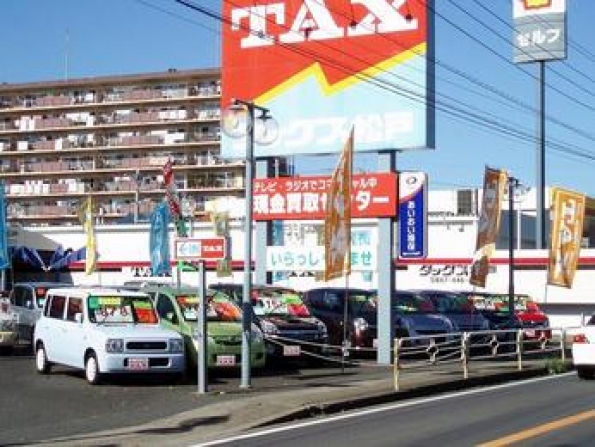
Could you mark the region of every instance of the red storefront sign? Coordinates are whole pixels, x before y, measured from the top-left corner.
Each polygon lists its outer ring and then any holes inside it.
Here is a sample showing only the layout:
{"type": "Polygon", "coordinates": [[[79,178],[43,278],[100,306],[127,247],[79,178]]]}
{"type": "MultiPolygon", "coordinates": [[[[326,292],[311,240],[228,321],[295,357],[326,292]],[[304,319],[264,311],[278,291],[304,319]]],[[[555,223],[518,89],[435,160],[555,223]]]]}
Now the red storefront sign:
{"type": "Polygon", "coordinates": [[[211,238],[180,238],[176,239],[174,248],[176,260],[216,260],[224,258],[226,253],[226,239],[222,237],[215,237],[211,238]]]}
{"type": "MultiPolygon", "coordinates": [[[[299,177],[286,177],[263,179],[255,179],[253,183],[253,220],[296,220],[323,219],[325,214],[327,195],[331,180],[329,176],[301,176],[299,177]]],[[[397,215],[397,174],[390,172],[385,173],[354,174],[352,178],[352,218],[358,218],[391,217],[397,215]]]]}

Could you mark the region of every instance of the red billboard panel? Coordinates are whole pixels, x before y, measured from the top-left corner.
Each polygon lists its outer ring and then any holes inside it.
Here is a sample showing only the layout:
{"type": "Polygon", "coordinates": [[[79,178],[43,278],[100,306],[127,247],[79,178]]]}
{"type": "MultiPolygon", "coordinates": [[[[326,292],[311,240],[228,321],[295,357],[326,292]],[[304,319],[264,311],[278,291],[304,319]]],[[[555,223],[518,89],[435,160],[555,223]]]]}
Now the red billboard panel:
{"type": "MultiPolygon", "coordinates": [[[[356,151],[375,151],[388,148],[419,149],[433,146],[433,89],[432,0],[418,1],[364,0],[223,0],[222,43],[222,109],[228,108],[233,97],[268,108],[279,124],[279,138],[267,146],[255,142],[254,153],[255,157],[288,156],[299,154],[337,153],[351,130],[355,126],[356,151]]],[[[245,157],[245,146],[241,140],[222,135],[221,154],[225,157],[245,157]]]]}
{"type": "MultiPolygon", "coordinates": [[[[255,179],[253,183],[253,220],[297,220],[324,219],[326,207],[327,197],[331,181],[331,176],[301,176],[299,177],[286,177],[263,179],[255,179]]],[[[352,218],[393,217],[397,212],[397,174],[391,172],[383,173],[353,174],[351,205],[352,218]]]]}

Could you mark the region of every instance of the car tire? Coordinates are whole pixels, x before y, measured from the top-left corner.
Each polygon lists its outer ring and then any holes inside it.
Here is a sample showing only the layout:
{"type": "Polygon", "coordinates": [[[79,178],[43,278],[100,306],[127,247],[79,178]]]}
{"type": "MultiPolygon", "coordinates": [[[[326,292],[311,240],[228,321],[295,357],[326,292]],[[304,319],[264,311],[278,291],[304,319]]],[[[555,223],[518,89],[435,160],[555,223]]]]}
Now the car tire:
{"type": "Polygon", "coordinates": [[[46,352],[43,343],[39,343],[36,349],[35,354],[35,359],[36,369],[38,373],[43,374],[48,374],[51,369],[51,364],[48,360],[46,352]]]}
{"type": "Polygon", "coordinates": [[[593,371],[587,368],[579,367],[576,368],[577,376],[581,379],[586,380],[593,379],[593,371]]]}
{"type": "Polygon", "coordinates": [[[85,377],[88,383],[92,385],[98,385],[101,381],[101,374],[99,370],[99,364],[96,355],[92,353],[87,356],[85,362],[85,377]]]}

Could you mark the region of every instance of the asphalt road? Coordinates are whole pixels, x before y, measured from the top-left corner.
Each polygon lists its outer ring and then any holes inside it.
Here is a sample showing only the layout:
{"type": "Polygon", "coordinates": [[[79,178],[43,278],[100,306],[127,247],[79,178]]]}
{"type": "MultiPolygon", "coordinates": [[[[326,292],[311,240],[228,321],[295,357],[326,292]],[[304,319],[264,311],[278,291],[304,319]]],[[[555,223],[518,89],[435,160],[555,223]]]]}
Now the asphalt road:
{"type": "MultiPolygon", "coordinates": [[[[209,394],[199,395],[195,378],[188,379],[181,383],[169,384],[159,377],[119,377],[99,386],[92,386],[87,383],[82,372],[64,367],[54,366],[51,374],[47,376],[36,374],[33,356],[21,352],[11,356],[0,356],[0,445],[14,445],[105,430],[138,425],[226,399],[233,399],[248,393],[266,392],[302,387],[305,378],[313,382],[327,380],[341,374],[343,380],[357,379],[354,370],[323,366],[305,368],[303,364],[277,364],[252,377],[252,388],[249,392],[240,388],[240,370],[209,374],[209,394]]],[[[377,371],[380,376],[387,371],[377,371]]]]}
{"type": "Polygon", "coordinates": [[[515,383],[488,389],[478,389],[451,395],[399,403],[382,409],[376,408],[289,426],[272,428],[265,434],[212,445],[240,446],[245,447],[260,446],[291,447],[321,445],[328,447],[351,445],[371,447],[390,446],[478,446],[493,447],[513,444],[525,446],[593,446],[593,422],[595,418],[595,381],[581,381],[572,373],[567,375],[553,376],[542,379],[515,383]]]}

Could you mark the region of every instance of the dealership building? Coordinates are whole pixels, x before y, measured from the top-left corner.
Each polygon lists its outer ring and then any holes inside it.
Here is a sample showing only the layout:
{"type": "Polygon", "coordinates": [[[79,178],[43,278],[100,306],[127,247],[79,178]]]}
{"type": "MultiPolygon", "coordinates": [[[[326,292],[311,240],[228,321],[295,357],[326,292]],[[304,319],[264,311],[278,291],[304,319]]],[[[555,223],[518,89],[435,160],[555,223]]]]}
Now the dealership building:
{"type": "MultiPolygon", "coordinates": [[[[244,259],[245,159],[222,157],[220,128],[221,72],[215,69],[178,71],[18,84],[0,84],[0,180],[5,184],[9,246],[34,248],[40,255],[34,266],[27,255],[16,260],[12,275],[18,270],[26,277],[52,279],[67,277],[79,284],[116,284],[126,279],[150,275],[149,218],[155,206],[164,199],[163,166],[171,158],[175,185],[192,238],[211,237],[215,234],[209,219],[210,206],[229,213],[231,277],[218,278],[214,262],[207,262],[207,282],[243,280],[244,259]],[[50,264],[53,254],[75,251],[85,246],[85,237],[76,212],[86,196],[93,196],[96,206],[95,229],[99,259],[97,272],[85,276],[84,261],[76,260],[53,270],[50,264]]],[[[532,295],[552,317],[553,324],[578,325],[581,314],[595,311],[591,279],[595,261],[595,235],[588,224],[585,229],[580,261],[572,288],[547,286],[548,251],[535,248],[536,191],[531,189],[514,196],[512,213],[508,209],[508,199],[504,200],[500,233],[485,290],[500,292],[509,291],[509,258],[514,257],[514,291],[532,295]],[[509,234],[510,222],[515,230],[509,234]]],[[[401,257],[401,245],[397,236],[392,251],[396,288],[470,289],[469,271],[475,249],[482,190],[468,189],[427,192],[427,224],[418,236],[425,243],[421,255],[401,257]]],[[[324,267],[323,220],[304,217],[300,220],[277,220],[270,222],[270,236],[264,243],[256,233],[253,259],[257,280],[266,280],[302,288],[320,285],[324,267]]],[[[377,218],[355,218],[352,223],[352,269],[349,286],[371,288],[378,287],[378,258],[380,246],[377,218]]],[[[268,176],[290,176],[292,169],[286,158],[276,156],[268,176]]],[[[196,272],[179,271],[172,255],[172,279],[196,284],[196,272]]],[[[171,253],[177,235],[170,229],[171,253]]],[[[394,218],[394,234],[398,235],[398,219],[394,218]]],[[[335,285],[345,285],[345,280],[334,280],[335,285]]]]}

